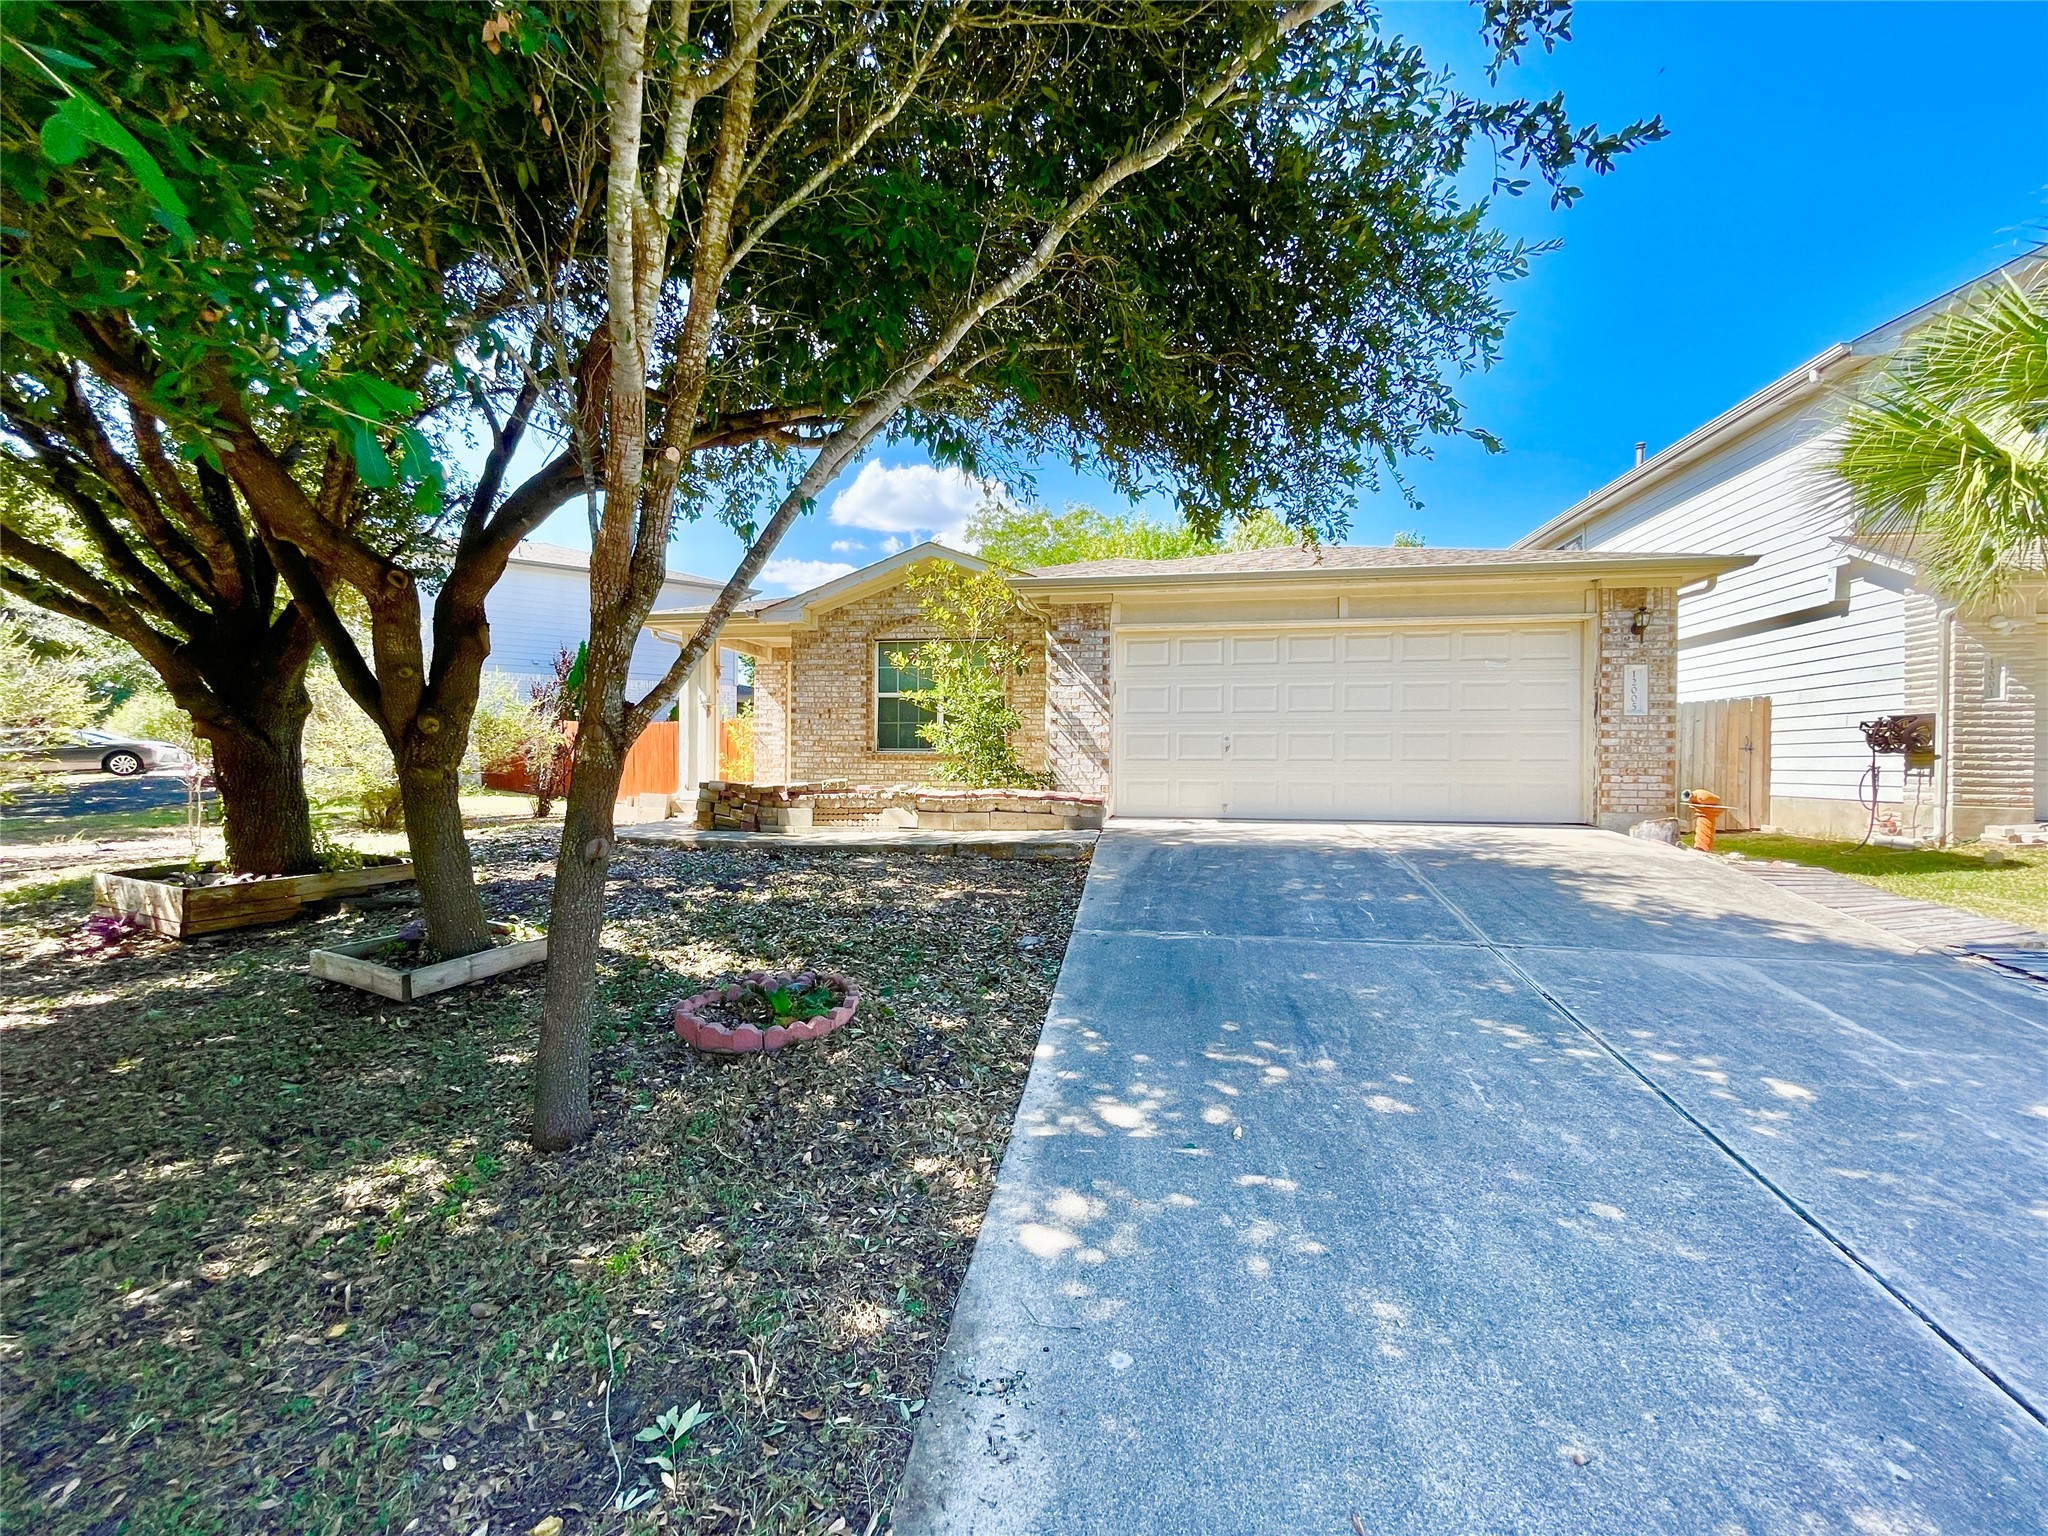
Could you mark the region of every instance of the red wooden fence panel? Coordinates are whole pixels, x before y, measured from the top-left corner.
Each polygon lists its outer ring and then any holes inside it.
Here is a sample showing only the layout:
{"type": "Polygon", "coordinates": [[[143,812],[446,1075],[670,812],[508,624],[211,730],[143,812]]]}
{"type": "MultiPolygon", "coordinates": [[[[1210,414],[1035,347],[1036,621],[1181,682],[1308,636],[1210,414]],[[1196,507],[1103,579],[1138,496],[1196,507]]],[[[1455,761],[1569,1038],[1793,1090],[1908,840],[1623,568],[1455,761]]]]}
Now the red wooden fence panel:
{"type": "Polygon", "coordinates": [[[675,794],[679,788],[678,759],[680,723],[673,721],[659,721],[649,725],[630,750],[624,765],[618,795],[621,800],[644,793],[675,794]]]}
{"type": "MultiPolygon", "coordinates": [[[[630,750],[624,765],[617,797],[625,799],[641,793],[675,794],[680,790],[678,722],[666,721],[650,724],[630,750]]],[[[532,775],[524,763],[514,762],[484,770],[483,781],[487,787],[523,793],[532,792],[532,775]]],[[[573,723],[565,728],[572,742],[575,729],[573,723]]]]}

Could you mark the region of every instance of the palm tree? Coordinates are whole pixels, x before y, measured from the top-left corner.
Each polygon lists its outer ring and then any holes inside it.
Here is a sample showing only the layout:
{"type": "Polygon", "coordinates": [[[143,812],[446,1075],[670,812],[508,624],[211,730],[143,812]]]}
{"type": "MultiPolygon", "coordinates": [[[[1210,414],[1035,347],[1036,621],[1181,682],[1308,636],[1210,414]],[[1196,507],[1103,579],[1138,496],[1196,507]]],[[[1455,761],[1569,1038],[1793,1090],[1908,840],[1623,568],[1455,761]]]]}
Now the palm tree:
{"type": "Polygon", "coordinates": [[[1959,600],[1994,598],[2019,577],[2048,571],[2048,327],[2048,309],[2038,281],[2026,288],[2009,280],[2005,289],[1930,322],[1887,364],[1851,408],[1832,468],[1848,485],[1859,516],[1859,533],[1904,537],[1937,587],[1959,600]]]}

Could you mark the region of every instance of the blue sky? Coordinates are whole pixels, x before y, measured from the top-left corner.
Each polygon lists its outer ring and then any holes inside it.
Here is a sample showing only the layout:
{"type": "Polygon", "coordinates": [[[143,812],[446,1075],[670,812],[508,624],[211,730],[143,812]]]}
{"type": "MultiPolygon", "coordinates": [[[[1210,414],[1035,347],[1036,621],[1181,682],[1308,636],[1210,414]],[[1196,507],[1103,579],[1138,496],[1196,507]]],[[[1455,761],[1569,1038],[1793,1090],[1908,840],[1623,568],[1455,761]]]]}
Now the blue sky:
{"type": "MultiPolygon", "coordinates": [[[[1349,542],[1385,543],[1395,529],[1418,529],[1433,546],[1505,544],[1627,468],[1637,440],[1659,448],[1836,341],[1854,337],[2048,238],[2048,4],[1593,4],[1578,6],[1573,42],[1512,72],[1502,86],[1532,97],[1561,89],[1576,116],[1610,126],[1661,113],[1671,136],[1626,158],[1572,209],[1553,212],[1535,195],[1499,204],[1496,222],[1515,237],[1563,242],[1505,295],[1513,314],[1500,364],[1463,385],[1471,419],[1506,440],[1500,456],[1457,438],[1405,468],[1421,507],[1386,491],[1353,509],[1349,542]]],[[[910,449],[883,449],[841,479],[785,541],[763,590],[794,590],[916,537],[956,526],[978,494],[910,449]]],[[[1458,3],[1391,3],[1385,22],[1474,86],[1483,83],[1474,8],[1458,3]]],[[[705,522],[678,527],[671,566],[723,578],[742,550],[723,528],[705,522]]],[[[1102,483],[1051,462],[1039,469],[1038,499],[1123,505],[1102,483]]],[[[539,537],[582,547],[589,543],[580,506],[557,515],[539,537]]]]}

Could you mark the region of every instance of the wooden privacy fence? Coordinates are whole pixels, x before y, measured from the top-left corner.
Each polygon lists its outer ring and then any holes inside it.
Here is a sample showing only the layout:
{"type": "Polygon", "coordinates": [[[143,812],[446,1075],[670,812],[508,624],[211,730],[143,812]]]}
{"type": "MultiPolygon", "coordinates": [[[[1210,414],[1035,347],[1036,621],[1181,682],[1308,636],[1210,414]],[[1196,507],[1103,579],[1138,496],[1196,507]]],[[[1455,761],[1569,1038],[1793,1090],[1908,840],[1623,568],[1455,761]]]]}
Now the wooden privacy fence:
{"type": "Polygon", "coordinates": [[[1678,707],[1677,767],[1680,791],[1706,789],[1718,795],[1729,810],[1720,823],[1723,830],[1748,830],[1766,824],[1770,818],[1771,699],[1768,695],[1681,703],[1678,707]]]}
{"type": "Polygon", "coordinates": [[[629,751],[624,764],[618,794],[619,799],[628,799],[643,793],[676,794],[680,788],[678,755],[680,724],[675,721],[658,721],[648,725],[629,751]]]}
{"type": "MultiPolygon", "coordinates": [[[[643,793],[676,794],[680,789],[678,753],[680,724],[675,721],[658,721],[649,725],[627,753],[617,797],[624,801],[643,793]]],[[[494,766],[483,773],[483,782],[489,787],[528,794],[533,790],[532,774],[527,764],[518,761],[494,766]]],[[[573,742],[574,724],[564,727],[567,735],[573,742]]]]}

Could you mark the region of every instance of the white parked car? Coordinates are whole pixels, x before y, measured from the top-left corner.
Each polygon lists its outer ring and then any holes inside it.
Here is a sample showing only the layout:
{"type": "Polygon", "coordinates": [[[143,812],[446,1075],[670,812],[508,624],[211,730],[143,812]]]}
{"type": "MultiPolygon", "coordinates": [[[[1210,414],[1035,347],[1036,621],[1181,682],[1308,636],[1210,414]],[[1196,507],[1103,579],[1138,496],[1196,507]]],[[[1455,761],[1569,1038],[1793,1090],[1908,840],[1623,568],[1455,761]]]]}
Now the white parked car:
{"type": "Polygon", "coordinates": [[[96,730],[46,732],[12,731],[0,733],[0,764],[34,771],[53,772],[105,772],[122,778],[163,769],[184,769],[193,763],[192,755],[182,747],[160,741],[132,738],[96,730]]]}

